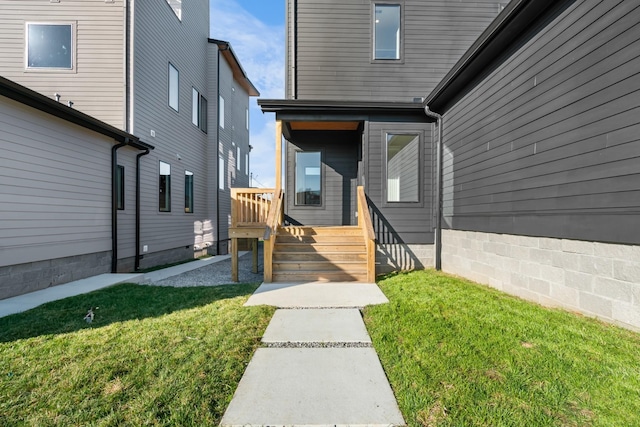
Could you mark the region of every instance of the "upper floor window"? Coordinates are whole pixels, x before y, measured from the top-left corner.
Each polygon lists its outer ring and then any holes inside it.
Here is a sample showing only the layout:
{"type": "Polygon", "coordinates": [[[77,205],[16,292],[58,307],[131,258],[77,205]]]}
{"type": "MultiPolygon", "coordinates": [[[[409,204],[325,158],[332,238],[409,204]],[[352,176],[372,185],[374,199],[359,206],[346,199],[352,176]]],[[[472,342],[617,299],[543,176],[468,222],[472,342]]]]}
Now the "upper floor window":
{"type": "Polygon", "coordinates": [[[225,102],[223,97],[219,95],[219,107],[218,105],[219,111],[219,126],[224,129],[225,125],[225,102]]]}
{"type": "Polygon", "coordinates": [[[182,18],[182,0],[166,0],[179,20],[183,19],[182,18]]]}
{"type": "Polygon", "coordinates": [[[177,111],[179,110],[179,73],[177,69],[169,62],[169,75],[168,102],[170,107],[177,111]]]}
{"type": "Polygon", "coordinates": [[[373,54],[375,59],[392,60],[400,59],[400,47],[401,43],[400,30],[400,23],[401,19],[400,9],[400,5],[396,4],[374,4],[374,50],[373,54]]]}
{"type": "Polygon", "coordinates": [[[26,68],[31,69],[51,69],[72,70],[74,66],[74,42],[73,31],[74,25],[70,23],[26,23],[26,68]]]}

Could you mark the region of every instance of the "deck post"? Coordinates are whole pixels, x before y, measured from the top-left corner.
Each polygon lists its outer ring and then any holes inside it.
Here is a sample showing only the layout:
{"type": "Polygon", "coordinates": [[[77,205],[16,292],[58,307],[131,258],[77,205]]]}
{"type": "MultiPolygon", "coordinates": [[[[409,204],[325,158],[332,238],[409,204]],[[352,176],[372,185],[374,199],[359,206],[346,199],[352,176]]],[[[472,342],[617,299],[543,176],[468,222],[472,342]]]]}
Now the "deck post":
{"type": "Polygon", "coordinates": [[[276,189],[282,189],[282,121],[277,119],[276,124],[276,136],[275,134],[276,141],[276,145],[275,158],[276,162],[275,169],[275,185],[276,189]]]}
{"type": "Polygon", "coordinates": [[[238,282],[238,238],[232,238],[231,241],[232,262],[231,269],[231,278],[233,282],[238,282]]]}
{"type": "Polygon", "coordinates": [[[258,272],[258,239],[256,238],[251,240],[252,244],[252,256],[253,258],[252,271],[255,274],[259,273],[258,272]]]}

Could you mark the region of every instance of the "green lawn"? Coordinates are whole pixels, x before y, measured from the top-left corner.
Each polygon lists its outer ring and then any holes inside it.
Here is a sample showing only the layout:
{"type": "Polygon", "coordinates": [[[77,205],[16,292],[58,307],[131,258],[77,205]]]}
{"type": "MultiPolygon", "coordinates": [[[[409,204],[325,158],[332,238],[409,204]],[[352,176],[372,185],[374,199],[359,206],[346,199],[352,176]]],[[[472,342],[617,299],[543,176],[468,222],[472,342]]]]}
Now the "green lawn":
{"type": "Polygon", "coordinates": [[[257,347],[274,310],[267,307],[241,307],[258,284],[213,287],[179,288],[123,285],[47,304],[28,312],[0,319],[0,425],[67,426],[165,425],[170,426],[194,426],[218,424],[248,363],[257,347]],[[89,307],[96,307],[94,323],[88,325],[82,319],[89,307]]]}
{"type": "Polygon", "coordinates": [[[376,349],[388,376],[406,421],[411,426],[640,426],[640,334],[560,310],[547,309],[467,281],[431,271],[390,276],[378,283],[391,303],[365,309],[365,321],[376,349]]]}

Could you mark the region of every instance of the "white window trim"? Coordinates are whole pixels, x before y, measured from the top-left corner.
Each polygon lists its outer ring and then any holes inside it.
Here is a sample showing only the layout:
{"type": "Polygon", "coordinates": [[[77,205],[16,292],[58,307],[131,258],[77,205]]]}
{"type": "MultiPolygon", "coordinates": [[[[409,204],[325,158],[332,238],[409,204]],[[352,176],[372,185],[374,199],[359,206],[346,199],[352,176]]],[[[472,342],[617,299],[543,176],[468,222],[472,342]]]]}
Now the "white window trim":
{"type": "Polygon", "coordinates": [[[77,25],[77,21],[30,21],[25,22],[24,33],[24,67],[27,72],[42,72],[71,73],[76,73],[77,51],[77,36],[76,31],[77,25]],[[71,48],[72,52],[71,59],[71,68],[38,67],[30,67],[28,63],[29,55],[29,25],[67,25],[71,26],[71,48]]]}

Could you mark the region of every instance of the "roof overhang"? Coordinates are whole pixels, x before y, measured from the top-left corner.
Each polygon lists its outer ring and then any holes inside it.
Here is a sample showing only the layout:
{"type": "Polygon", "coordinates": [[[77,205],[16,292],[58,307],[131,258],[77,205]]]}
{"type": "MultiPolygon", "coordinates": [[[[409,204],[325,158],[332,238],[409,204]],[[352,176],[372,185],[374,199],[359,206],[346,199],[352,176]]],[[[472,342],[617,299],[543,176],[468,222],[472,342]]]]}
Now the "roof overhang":
{"type": "Polygon", "coordinates": [[[362,131],[364,122],[376,118],[380,120],[395,120],[399,117],[408,118],[418,121],[425,121],[429,119],[424,115],[422,103],[386,102],[347,101],[307,100],[279,100],[259,99],[258,104],[264,112],[276,113],[276,120],[282,121],[284,134],[288,139],[293,132],[306,131],[362,131]]]}
{"type": "Polygon", "coordinates": [[[217,45],[221,54],[230,66],[232,70],[234,80],[237,81],[250,96],[258,96],[261,94],[249,79],[246,73],[242,67],[229,42],[210,38],[208,42],[217,45]]]}
{"type": "Polygon", "coordinates": [[[61,103],[54,100],[3,77],[0,77],[0,95],[1,95],[41,111],[111,138],[119,142],[125,142],[129,145],[142,150],[153,150],[154,146],[141,141],[135,136],[61,103]]]}
{"type": "Polygon", "coordinates": [[[435,112],[443,114],[451,107],[469,84],[480,76],[490,65],[499,58],[526,32],[551,8],[565,9],[576,0],[512,0],[486,29],[425,99],[423,104],[435,112]]]}

